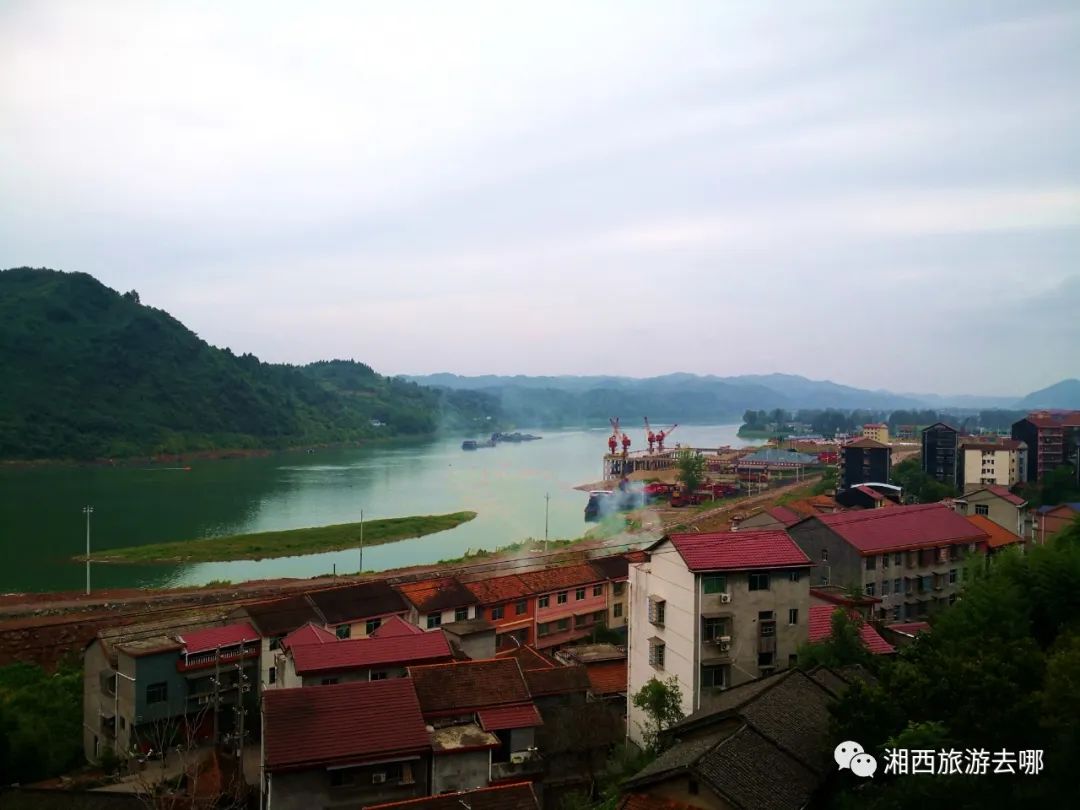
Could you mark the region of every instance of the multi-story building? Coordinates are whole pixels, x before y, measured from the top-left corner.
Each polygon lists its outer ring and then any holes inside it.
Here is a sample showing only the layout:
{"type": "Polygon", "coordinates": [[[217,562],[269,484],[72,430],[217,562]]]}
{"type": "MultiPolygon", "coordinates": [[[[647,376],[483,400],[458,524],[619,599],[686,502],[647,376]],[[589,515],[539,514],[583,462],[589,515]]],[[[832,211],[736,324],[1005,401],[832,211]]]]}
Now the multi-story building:
{"type": "MultiPolygon", "coordinates": [[[[793,664],[798,646],[808,640],[809,558],[784,531],[769,530],[669,535],[646,549],[647,560],[630,565],[631,606],[629,660],[629,693],[634,694],[652,678],[664,680],[674,675],[680,684],[685,715],[708,706],[712,698],[725,689],[793,664]]],[[[640,709],[630,706],[628,729],[632,738],[640,743],[643,719],[640,709]]]]}
{"type": "Polygon", "coordinates": [[[848,489],[859,484],[875,482],[888,483],[891,469],[891,447],[886,444],[866,438],[860,438],[842,445],[840,453],[839,489],[848,489]]]}
{"type": "Polygon", "coordinates": [[[535,642],[535,597],[530,587],[514,574],[467,582],[463,584],[477,598],[476,614],[486,619],[494,626],[496,634],[496,648],[500,649],[510,645],[529,645],[535,642]]]}
{"type": "Polygon", "coordinates": [[[1072,464],[1080,482],[1080,411],[1036,411],[1012,425],[1012,438],[1025,443],[1028,449],[1026,480],[1041,481],[1046,473],[1066,464],[1072,464]]]}
{"type": "Polygon", "coordinates": [[[1031,518],[1028,502],[1023,498],[1013,493],[1003,486],[992,484],[971,489],[962,496],[953,500],[953,509],[962,515],[985,516],[1004,528],[1023,537],[1031,537],[1031,518]]]}
{"type": "Polygon", "coordinates": [[[834,584],[854,589],[882,600],[877,610],[879,616],[897,621],[925,617],[929,611],[953,603],[965,577],[965,557],[970,554],[986,555],[988,535],[944,504],[920,504],[811,517],[789,528],[788,533],[813,562],[813,584],[834,584]]]}
{"type": "Polygon", "coordinates": [[[598,626],[605,626],[608,614],[607,582],[604,576],[590,565],[584,563],[524,573],[517,575],[536,596],[536,646],[543,649],[555,647],[585,638],[598,626]]]}
{"type": "Polygon", "coordinates": [[[620,630],[626,627],[628,621],[627,598],[629,571],[629,558],[625,555],[615,555],[591,559],[589,563],[607,582],[606,590],[608,613],[606,623],[609,628],[616,630],[620,630]]]}
{"type": "Polygon", "coordinates": [[[861,436],[883,444],[888,444],[889,440],[888,425],[884,423],[870,423],[862,426],[861,432],[861,436]]]}
{"type": "Polygon", "coordinates": [[[400,594],[386,580],[373,580],[343,587],[309,592],[307,597],[322,616],[324,624],[342,638],[357,638],[369,635],[391,616],[406,617],[409,612],[409,607],[400,594]]]}
{"type": "Polygon", "coordinates": [[[939,422],[922,429],[922,449],[921,456],[923,472],[942,483],[958,487],[959,469],[958,447],[959,441],[959,430],[943,422],[939,422]]]}
{"type": "Polygon", "coordinates": [[[960,439],[959,458],[957,464],[957,489],[962,491],[987,485],[998,485],[1008,488],[1026,480],[1026,466],[1027,444],[1013,439],[990,437],[966,437],[960,439]]]}
{"type": "Polygon", "coordinates": [[[476,618],[476,609],[479,601],[474,594],[454,577],[440,577],[407,583],[398,584],[396,588],[406,599],[410,607],[408,620],[421,627],[429,630],[437,628],[446,623],[476,618]]]}

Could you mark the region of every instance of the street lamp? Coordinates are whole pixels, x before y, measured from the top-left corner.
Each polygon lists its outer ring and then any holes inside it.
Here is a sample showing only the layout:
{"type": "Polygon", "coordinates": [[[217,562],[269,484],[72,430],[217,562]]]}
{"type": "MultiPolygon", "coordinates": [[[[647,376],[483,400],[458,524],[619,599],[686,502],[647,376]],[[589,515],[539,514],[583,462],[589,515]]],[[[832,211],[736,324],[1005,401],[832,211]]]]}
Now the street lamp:
{"type": "Polygon", "coordinates": [[[90,578],[90,517],[94,510],[92,506],[86,505],[82,510],[86,517],[86,594],[89,595],[91,591],[90,578]]]}

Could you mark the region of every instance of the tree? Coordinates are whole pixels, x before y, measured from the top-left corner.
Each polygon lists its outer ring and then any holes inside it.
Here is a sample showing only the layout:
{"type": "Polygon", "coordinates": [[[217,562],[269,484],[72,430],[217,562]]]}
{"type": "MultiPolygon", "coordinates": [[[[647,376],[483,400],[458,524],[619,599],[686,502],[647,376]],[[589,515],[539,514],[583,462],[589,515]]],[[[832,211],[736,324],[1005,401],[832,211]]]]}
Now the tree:
{"type": "Polygon", "coordinates": [[[706,464],[704,457],[691,449],[683,449],[678,453],[677,460],[678,477],[688,491],[692,493],[700,487],[704,479],[706,464]]]}
{"type": "Polygon", "coordinates": [[[647,750],[656,755],[661,749],[661,735],[668,728],[683,718],[681,689],[677,677],[673,676],[666,681],[662,681],[652,678],[631,698],[634,706],[642,710],[646,716],[646,723],[641,727],[647,750]]]}
{"type": "Polygon", "coordinates": [[[843,609],[838,607],[833,613],[830,621],[831,631],[829,637],[818,642],[803,644],[798,651],[798,661],[801,668],[808,669],[816,666],[839,667],[857,664],[867,666],[871,664],[872,657],[862,640],[860,634],[861,628],[864,623],[861,617],[849,613],[843,609]]]}

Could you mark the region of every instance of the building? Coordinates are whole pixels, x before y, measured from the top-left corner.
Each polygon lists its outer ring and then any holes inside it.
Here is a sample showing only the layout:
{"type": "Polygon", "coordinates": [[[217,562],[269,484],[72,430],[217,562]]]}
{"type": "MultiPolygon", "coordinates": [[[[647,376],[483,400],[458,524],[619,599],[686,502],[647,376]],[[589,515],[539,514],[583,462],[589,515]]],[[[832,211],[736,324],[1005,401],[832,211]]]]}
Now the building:
{"type": "Polygon", "coordinates": [[[368,806],[363,810],[461,810],[466,807],[470,810],[541,810],[532,784],[528,782],[520,782],[511,784],[467,790],[443,792],[427,797],[390,803],[368,806]]]}
{"type": "Polygon", "coordinates": [[[1080,501],[1052,506],[1043,506],[1038,509],[1035,516],[1035,523],[1032,537],[1035,542],[1042,544],[1075,522],[1080,513],[1080,501]]]}
{"type": "Polygon", "coordinates": [[[1023,537],[1031,537],[1031,516],[1027,501],[1000,485],[987,485],[972,489],[963,496],[953,500],[953,509],[963,515],[984,515],[1000,526],[1023,537]]]}
{"type": "Polygon", "coordinates": [[[517,575],[512,574],[463,583],[477,599],[476,614],[488,620],[495,628],[497,650],[511,644],[529,645],[535,642],[535,598],[530,588],[517,575]]]}
{"type": "Polygon", "coordinates": [[[452,622],[443,624],[441,628],[449,643],[455,659],[485,659],[494,657],[497,649],[495,625],[480,617],[472,619],[452,622]]]}
{"type": "MultiPolygon", "coordinates": [[[[884,494],[881,490],[886,488],[880,485],[872,486],[865,484],[861,484],[841,491],[836,496],[837,502],[847,509],[875,509],[882,508],[892,505],[895,501],[884,494]]],[[[899,488],[896,488],[895,500],[899,500],[899,488]]],[[[799,521],[793,521],[786,525],[790,526],[799,521]]]]}
{"type": "Polygon", "coordinates": [[[392,616],[407,617],[410,609],[400,594],[384,580],[372,580],[343,587],[309,592],[307,597],[323,618],[324,624],[341,638],[357,638],[369,635],[392,616]]]}
{"type": "Polygon", "coordinates": [[[896,428],[895,437],[899,440],[914,440],[918,431],[917,425],[909,424],[904,425],[897,425],[896,428]]]}
{"type": "Polygon", "coordinates": [[[958,451],[959,441],[959,430],[943,422],[938,422],[923,429],[921,458],[923,472],[942,483],[958,487],[959,465],[958,451]]]}
{"type": "Polygon", "coordinates": [[[888,483],[891,470],[891,446],[866,438],[860,438],[842,445],[840,453],[839,490],[848,489],[857,485],[870,482],[888,483]]]}
{"type": "Polygon", "coordinates": [[[605,576],[588,564],[583,563],[518,574],[520,578],[536,597],[535,619],[536,623],[536,647],[543,649],[553,648],[588,637],[596,627],[605,626],[608,613],[607,582],[605,576]]]}
{"type": "Polygon", "coordinates": [[[436,629],[444,623],[474,619],[479,601],[471,591],[454,577],[441,577],[399,584],[395,587],[405,598],[410,608],[408,620],[424,629],[436,629]]]}
{"type": "MultiPolygon", "coordinates": [[[[766,530],[669,535],[647,548],[648,560],[631,566],[631,604],[628,689],[633,695],[653,677],[662,680],[675,675],[681,686],[686,715],[701,708],[722,691],[793,663],[798,646],[807,640],[809,558],[784,531],[766,530]]],[[[639,708],[629,707],[629,735],[639,743],[644,720],[639,708]]]]}
{"type": "Polygon", "coordinates": [[[278,599],[250,604],[236,610],[230,616],[236,620],[246,620],[255,628],[260,637],[260,691],[276,683],[275,653],[280,649],[281,641],[289,634],[307,625],[325,627],[326,619],[315,607],[306,593],[278,599]]]}
{"type": "Polygon", "coordinates": [[[589,691],[593,699],[616,701],[625,716],[628,678],[627,655],[626,649],[612,644],[602,643],[586,645],[566,647],[556,653],[556,657],[565,664],[584,666],[589,684],[589,691]]]}
{"type": "Polygon", "coordinates": [[[296,689],[269,690],[263,696],[262,807],[278,810],[305,810],[312,807],[358,807],[430,795],[432,744],[412,682],[403,678],[296,689]]]}
{"type": "Polygon", "coordinates": [[[889,444],[890,438],[889,439],[888,425],[885,423],[870,423],[862,426],[861,433],[861,437],[869,439],[882,444],[889,444]]]}
{"type": "MultiPolygon", "coordinates": [[[[814,643],[823,642],[830,638],[832,633],[832,621],[834,612],[846,610],[834,604],[820,603],[811,605],[809,609],[809,642],[814,643]]],[[[895,648],[884,639],[873,626],[856,613],[849,611],[849,616],[858,623],[860,640],[870,653],[876,655],[886,655],[895,653],[895,648]]]]}
{"type": "Polygon", "coordinates": [[[833,584],[851,588],[882,600],[877,616],[898,621],[925,617],[929,611],[954,602],[964,579],[964,558],[970,554],[986,554],[987,534],[943,504],[921,504],[883,509],[863,510],[812,517],[790,527],[787,532],[813,562],[813,583],[833,584]]]}
{"type": "Polygon", "coordinates": [[[1033,412],[1013,424],[1011,432],[1012,438],[1025,443],[1027,448],[1027,467],[1025,481],[1041,481],[1046,473],[1066,464],[1071,464],[1080,482],[1080,411],[1044,411],[1033,412]]]}
{"type": "Polygon", "coordinates": [[[596,558],[589,560],[589,565],[601,575],[607,582],[606,590],[608,613],[606,623],[608,628],[615,630],[622,630],[626,628],[628,620],[627,599],[629,572],[629,559],[627,555],[621,554],[596,558]]]}
{"type": "Polygon", "coordinates": [[[992,555],[1006,548],[1014,547],[1023,550],[1024,546],[1024,539],[1017,534],[999,525],[984,515],[968,515],[967,520],[982,531],[986,533],[988,554],[992,555]]]}
{"type": "Polygon", "coordinates": [[[988,485],[997,485],[1009,488],[1026,480],[1026,465],[1027,445],[1021,441],[1005,438],[981,438],[965,437],[960,439],[959,459],[957,465],[957,489],[961,491],[965,489],[988,485]]]}

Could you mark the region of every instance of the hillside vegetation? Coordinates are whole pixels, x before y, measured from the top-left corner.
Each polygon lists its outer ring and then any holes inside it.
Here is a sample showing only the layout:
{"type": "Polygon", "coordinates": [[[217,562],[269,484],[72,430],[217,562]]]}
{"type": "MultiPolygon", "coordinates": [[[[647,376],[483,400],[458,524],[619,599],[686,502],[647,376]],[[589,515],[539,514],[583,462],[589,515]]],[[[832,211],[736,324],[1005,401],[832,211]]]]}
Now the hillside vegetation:
{"type": "Polygon", "coordinates": [[[137,293],[118,294],[87,274],[20,268],[0,272],[0,459],[94,458],[235,448],[272,448],[379,437],[429,434],[441,428],[485,427],[497,417],[497,402],[481,392],[437,390],[380,375],[360,362],[336,360],[301,367],[261,362],[257,357],[211,346],[164,311],[140,304],[137,293]]]}

